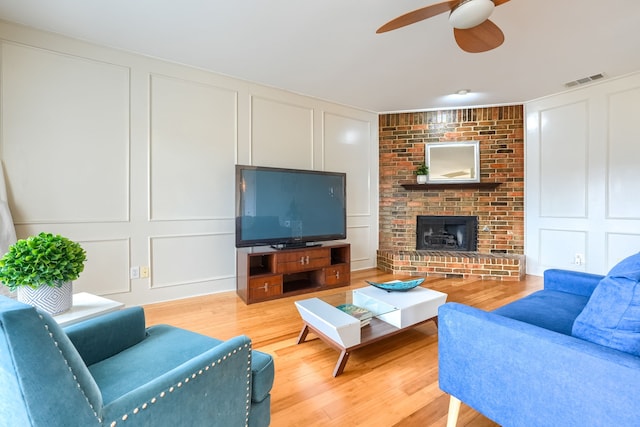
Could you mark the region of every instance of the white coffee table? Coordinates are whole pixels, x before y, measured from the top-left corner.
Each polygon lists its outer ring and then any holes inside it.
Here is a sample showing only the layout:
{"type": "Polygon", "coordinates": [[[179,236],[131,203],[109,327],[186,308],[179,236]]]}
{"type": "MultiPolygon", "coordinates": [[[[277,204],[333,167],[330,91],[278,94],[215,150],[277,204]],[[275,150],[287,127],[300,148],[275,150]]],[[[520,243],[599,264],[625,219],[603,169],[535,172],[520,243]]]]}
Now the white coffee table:
{"type": "Polygon", "coordinates": [[[123,308],[125,304],[85,292],[73,294],[73,303],[71,309],[53,317],[59,325],[64,327],[123,308]]]}
{"type": "Polygon", "coordinates": [[[304,322],[297,343],[304,343],[309,331],[313,331],[322,341],[341,352],[333,373],[334,377],[340,375],[344,370],[351,351],[404,331],[431,320],[437,324],[438,307],[446,302],[447,294],[418,286],[406,292],[388,292],[372,286],[368,286],[350,291],[321,297],[296,301],[295,304],[304,322]],[[336,308],[336,305],[350,303],[373,312],[374,316],[369,325],[361,327],[358,319],[336,308]]]}

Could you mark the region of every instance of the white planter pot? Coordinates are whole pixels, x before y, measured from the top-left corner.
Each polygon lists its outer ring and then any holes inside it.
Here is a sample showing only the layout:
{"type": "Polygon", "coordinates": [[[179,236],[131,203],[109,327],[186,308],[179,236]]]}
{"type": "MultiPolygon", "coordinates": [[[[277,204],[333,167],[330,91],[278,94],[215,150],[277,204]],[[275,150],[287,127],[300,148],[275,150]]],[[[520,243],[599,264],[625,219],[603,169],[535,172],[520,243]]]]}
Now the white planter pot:
{"type": "Polygon", "coordinates": [[[427,175],[417,175],[417,183],[420,184],[426,184],[427,182],[427,175]]]}
{"type": "Polygon", "coordinates": [[[57,315],[69,310],[73,304],[72,282],[65,282],[61,287],[42,286],[36,289],[26,286],[19,287],[17,291],[17,297],[18,301],[34,306],[52,315],[57,315]]]}

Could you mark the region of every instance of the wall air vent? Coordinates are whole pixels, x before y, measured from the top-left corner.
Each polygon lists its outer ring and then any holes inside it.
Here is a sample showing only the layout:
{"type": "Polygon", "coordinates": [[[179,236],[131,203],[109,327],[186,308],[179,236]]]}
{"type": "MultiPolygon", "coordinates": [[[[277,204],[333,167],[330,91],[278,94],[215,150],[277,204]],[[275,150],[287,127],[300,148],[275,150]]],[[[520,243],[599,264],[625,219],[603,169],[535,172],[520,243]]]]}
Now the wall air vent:
{"type": "Polygon", "coordinates": [[[564,84],[565,87],[570,88],[580,85],[588,83],[601,79],[605,77],[605,73],[599,73],[594,75],[586,77],[581,78],[564,84]]]}

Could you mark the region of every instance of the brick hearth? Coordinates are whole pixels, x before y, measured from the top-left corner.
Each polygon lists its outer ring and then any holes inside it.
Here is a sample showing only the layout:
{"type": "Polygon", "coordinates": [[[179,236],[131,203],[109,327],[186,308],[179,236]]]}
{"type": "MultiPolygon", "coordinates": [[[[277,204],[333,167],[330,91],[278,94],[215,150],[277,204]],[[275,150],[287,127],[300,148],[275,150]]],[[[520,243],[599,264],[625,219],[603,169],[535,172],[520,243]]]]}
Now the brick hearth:
{"type": "Polygon", "coordinates": [[[377,250],[377,267],[389,273],[417,276],[434,276],[468,278],[475,277],[483,279],[510,281],[523,280],[526,273],[525,255],[511,254],[484,254],[476,252],[421,251],[377,250]]]}

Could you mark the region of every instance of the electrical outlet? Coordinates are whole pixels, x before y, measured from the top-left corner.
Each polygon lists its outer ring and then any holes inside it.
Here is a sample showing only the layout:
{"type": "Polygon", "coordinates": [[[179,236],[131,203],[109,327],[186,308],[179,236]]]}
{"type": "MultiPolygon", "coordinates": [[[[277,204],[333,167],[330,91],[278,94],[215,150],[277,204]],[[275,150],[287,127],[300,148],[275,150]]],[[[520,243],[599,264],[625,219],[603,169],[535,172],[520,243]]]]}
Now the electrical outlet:
{"type": "Polygon", "coordinates": [[[143,278],[148,278],[149,276],[149,267],[145,266],[141,266],[140,269],[140,277],[143,278]]]}
{"type": "Polygon", "coordinates": [[[130,279],[139,279],[140,277],[140,268],[139,266],[135,266],[130,268],[130,279]]]}
{"type": "Polygon", "coordinates": [[[584,254],[578,253],[576,253],[574,257],[574,264],[579,265],[580,265],[584,264],[585,260],[584,259],[584,254]]]}

